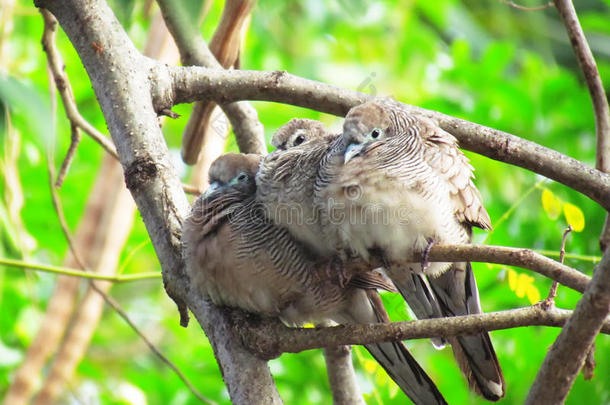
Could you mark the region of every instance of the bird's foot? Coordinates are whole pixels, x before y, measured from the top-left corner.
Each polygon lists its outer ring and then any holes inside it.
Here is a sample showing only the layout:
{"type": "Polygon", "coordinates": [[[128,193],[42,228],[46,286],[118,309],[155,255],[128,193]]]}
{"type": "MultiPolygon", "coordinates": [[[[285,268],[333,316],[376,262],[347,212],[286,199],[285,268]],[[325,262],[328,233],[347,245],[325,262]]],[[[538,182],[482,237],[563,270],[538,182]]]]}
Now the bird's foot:
{"type": "Polygon", "coordinates": [[[342,289],[349,283],[350,276],[346,267],[343,260],[339,257],[334,257],[327,263],[326,270],[327,275],[329,279],[336,279],[342,289]]]}

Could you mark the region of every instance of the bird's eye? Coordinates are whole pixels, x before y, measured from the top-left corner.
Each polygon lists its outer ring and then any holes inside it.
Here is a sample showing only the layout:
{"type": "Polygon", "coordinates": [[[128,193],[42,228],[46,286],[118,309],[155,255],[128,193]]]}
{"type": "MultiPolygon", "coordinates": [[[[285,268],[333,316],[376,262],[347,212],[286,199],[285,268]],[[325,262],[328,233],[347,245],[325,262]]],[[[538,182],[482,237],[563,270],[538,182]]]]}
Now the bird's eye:
{"type": "Polygon", "coordinates": [[[243,173],[241,173],[237,178],[238,181],[244,181],[248,178],[247,174],[243,173]]]}
{"type": "Polygon", "coordinates": [[[382,133],[382,130],[378,128],[376,128],[372,130],[370,135],[372,139],[376,139],[380,137],[382,133]]]}
{"type": "Polygon", "coordinates": [[[296,137],[294,141],[294,145],[296,146],[301,144],[305,141],[305,137],[302,135],[300,135],[296,137]]]}

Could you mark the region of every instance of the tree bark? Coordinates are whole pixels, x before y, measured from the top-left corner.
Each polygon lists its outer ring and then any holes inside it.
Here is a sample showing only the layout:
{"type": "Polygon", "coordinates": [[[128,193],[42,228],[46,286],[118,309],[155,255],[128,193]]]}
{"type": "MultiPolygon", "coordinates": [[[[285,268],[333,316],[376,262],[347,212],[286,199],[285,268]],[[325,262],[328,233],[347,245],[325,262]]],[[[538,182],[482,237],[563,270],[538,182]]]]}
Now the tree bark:
{"type": "Polygon", "coordinates": [[[168,150],[157,122],[157,115],[153,107],[149,74],[155,62],[142,56],[135,48],[107,4],[100,0],[84,2],[76,0],[58,1],[42,0],[34,2],[37,6],[49,9],[56,17],[77,51],[88,73],[124,169],[126,184],[136,202],[162,266],[165,286],[168,293],[179,305],[183,325],[188,318],[186,302],[202,325],[217,355],[233,403],[281,403],[265,360],[258,359],[243,349],[234,334],[218,333],[218,330],[231,331],[228,321],[220,310],[207,304],[193,292],[188,292],[188,283],[184,273],[180,242],[181,223],[188,210],[188,203],[168,154],[168,150]]]}

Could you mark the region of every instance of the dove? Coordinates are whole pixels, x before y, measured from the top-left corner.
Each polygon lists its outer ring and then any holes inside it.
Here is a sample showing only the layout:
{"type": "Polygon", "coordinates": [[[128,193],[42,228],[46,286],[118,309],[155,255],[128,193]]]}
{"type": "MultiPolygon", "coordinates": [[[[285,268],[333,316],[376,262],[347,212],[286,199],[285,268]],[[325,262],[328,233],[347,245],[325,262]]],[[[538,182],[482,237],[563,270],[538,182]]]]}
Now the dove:
{"type": "MultiPolygon", "coordinates": [[[[470,243],[472,226],[491,229],[490,219],[482,204],[481,197],[473,182],[473,169],[458,147],[456,139],[428,119],[411,114],[395,101],[376,99],[350,109],[346,117],[341,137],[335,140],[320,164],[314,188],[314,204],[322,214],[322,228],[326,233],[322,239],[339,249],[350,249],[366,260],[375,255],[381,255],[389,276],[418,317],[454,316],[482,313],[476,282],[470,263],[427,263],[426,255],[433,243],[470,243]],[[404,265],[404,259],[415,252],[423,252],[423,262],[404,265]]],[[[497,401],[505,395],[505,383],[497,357],[487,332],[472,336],[463,336],[450,339],[459,365],[474,390],[488,400],[497,401]]]]}
{"type": "MultiPolygon", "coordinates": [[[[210,187],[194,204],[192,210],[183,227],[183,254],[191,286],[214,304],[235,307],[264,316],[279,317],[286,325],[295,326],[310,322],[317,324],[368,324],[390,321],[375,288],[392,289],[373,272],[360,272],[343,285],[334,274],[327,272],[324,261],[300,243],[284,228],[277,226],[265,217],[264,210],[256,198],[256,175],[261,157],[256,155],[226,154],[216,160],[210,169],[210,187]]],[[[446,402],[434,383],[411,355],[402,342],[382,342],[365,346],[412,401],[417,404],[445,404],[446,402]]]]}

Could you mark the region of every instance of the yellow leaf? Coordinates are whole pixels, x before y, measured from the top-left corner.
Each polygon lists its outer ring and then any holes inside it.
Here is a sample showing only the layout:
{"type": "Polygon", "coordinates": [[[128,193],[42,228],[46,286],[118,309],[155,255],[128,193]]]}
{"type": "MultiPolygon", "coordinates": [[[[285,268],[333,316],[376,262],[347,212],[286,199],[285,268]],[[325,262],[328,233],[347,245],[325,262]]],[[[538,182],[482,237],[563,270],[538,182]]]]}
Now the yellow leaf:
{"type": "Polygon", "coordinates": [[[534,304],[540,301],[540,295],[539,291],[535,285],[533,284],[532,284],[527,287],[526,291],[526,295],[530,303],[530,304],[534,304]]]}
{"type": "Polygon", "coordinates": [[[306,323],[301,327],[306,328],[315,328],[315,325],[312,323],[306,323]]]}
{"type": "Polygon", "coordinates": [[[580,232],[584,229],[585,225],[585,220],[584,215],[580,208],[575,205],[568,203],[564,203],[563,208],[564,215],[568,224],[572,226],[573,230],[576,232],[580,232]]]}
{"type": "Polygon", "coordinates": [[[542,193],[541,199],[543,208],[547,215],[550,219],[554,220],[558,218],[561,212],[561,208],[562,204],[561,200],[551,191],[545,188],[542,193]]]}
{"type": "Polygon", "coordinates": [[[507,274],[508,272],[508,277],[509,287],[511,291],[515,291],[517,286],[517,283],[518,273],[511,269],[508,269],[507,274]]]}
{"type": "Polygon", "coordinates": [[[375,372],[376,371],[378,367],[378,363],[375,361],[369,359],[365,359],[363,363],[363,368],[364,368],[366,372],[371,374],[375,372]]]}
{"type": "Polygon", "coordinates": [[[531,281],[529,276],[523,273],[520,273],[517,280],[517,285],[515,289],[515,293],[519,298],[523,298],[525,295],[528,285],[533,281],[533,277],[531,281]]]}

